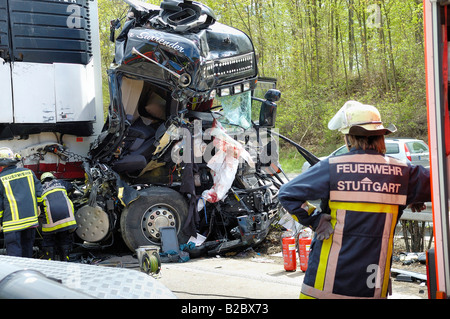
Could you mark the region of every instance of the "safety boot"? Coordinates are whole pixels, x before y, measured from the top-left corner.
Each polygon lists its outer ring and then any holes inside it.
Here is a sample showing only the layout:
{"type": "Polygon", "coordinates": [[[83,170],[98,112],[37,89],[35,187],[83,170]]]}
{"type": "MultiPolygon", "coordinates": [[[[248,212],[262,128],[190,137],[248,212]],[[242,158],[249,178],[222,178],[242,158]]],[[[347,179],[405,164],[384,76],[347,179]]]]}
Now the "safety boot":
{"type": "Polygon", "coordinates": [[[60,260],[63,261],[68,262],[69,260],[69,258],[70,246],[64,246],[66,245],[59,247],[59,252],[60,260]]]}
{"type": "Polygon", "coordinates": [[[43,247],[43,250],[44,254],[43,258],[47,260],[54,260],[54,251],[53,247],[43,247]]]}

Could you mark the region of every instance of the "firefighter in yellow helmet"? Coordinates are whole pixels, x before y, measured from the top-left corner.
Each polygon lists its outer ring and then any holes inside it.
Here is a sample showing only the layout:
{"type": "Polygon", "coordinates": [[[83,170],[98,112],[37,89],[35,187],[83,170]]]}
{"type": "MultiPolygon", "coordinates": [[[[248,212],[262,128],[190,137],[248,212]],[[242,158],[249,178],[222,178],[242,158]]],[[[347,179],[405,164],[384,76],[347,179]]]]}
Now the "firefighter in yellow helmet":
{"type": "Polygon", "coordinates": [[[33,257],[33,246],[35,238],[35,229],[38,225],[38,200],[42,193],[42,188],[41,184],[33,172],[29,169],[18,167],[19,156],[13,153],[11,149],[4,147],[0,147],[0,166],[2,170],[0,174],[0,218],[3,231],[7,254],[11,256],[28,257],[33,257]]]}
{"type": "Polygon", "coordinates": [[[73,242],[73,232],[77,225],[74,215],[74,211],[73,204],[68,195],[74,188],[70,182],[58,179],[50,172],[46,172],[41,175],[41,181],[43,189],[42,196],[42,200],[44,209],[45,221],[43,222],[42,229],[43,238],[42,247],[45,259],[53,260],[57,254],[61,261],[69,261],[69,253],[72,248],[73,242]]]}
{"type": "Polygon", "coordinates": [[[397,130],[393,125],[386,127],[382,123],[379,111],[373,106],[349,100],[328,123],[329,129],[338,130],[343,133],[349,152],[342,155],[326,158],[281,187],[279,197],[281,204],[301,223],[312,228],[315,232],[311,247],[308,264],[299,298],[387,298],[389,291],[390,271],[395,227],[405,207],[413,203],[431,201],[429,171],[423,167],[402,162],[385,155],[384,136],[397,130]],[[307,201],[321,200],[320,210],[307,201]]]}

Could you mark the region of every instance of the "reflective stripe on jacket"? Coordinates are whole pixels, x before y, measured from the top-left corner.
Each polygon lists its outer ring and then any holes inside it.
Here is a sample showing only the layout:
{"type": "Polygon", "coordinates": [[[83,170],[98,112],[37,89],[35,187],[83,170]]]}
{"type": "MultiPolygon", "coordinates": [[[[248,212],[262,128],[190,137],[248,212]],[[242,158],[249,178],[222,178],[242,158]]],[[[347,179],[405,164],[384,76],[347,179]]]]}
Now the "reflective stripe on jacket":
{"type": "Polygon", "coordinates": [[[45,183],[44,182],[42,199],[44,207],[45,217],[45,222],[42,226],[42,232],[55,232],[72,229],[78,227],[74,215],[74,210],[72,201],[68,197],[66,188],[70,183],[55,179],[45,183]]]}
{"type": "Polygon", "coordinates": [[[308,266],[302,286],[301,298],[386,298],[388,293],[393,242],[395,227],[405,205],[415,202],[426,202],[430,200],[429,171],[422,167],[410,165],[372,151],[353,150],[348,154],[325,159],[280,188],[279,198],[282,205],[302,223],[315,229],[321,214],[327,213],[331,214],[331,221],[334,231],[330,238],[323,240],[313,239],[309,256],[308,266]],[[301,209],[301,204],[308,200],[316,200],[317,198],[328,204],[320,214],[311,214],[301,209]]]}
{"type": "Polygon", "coordinates": [[[37,202],[42,192],[42,185],[31,170],[23,168],[17,168],[14,164],[3,169],[0,175],[0,216],[4,232],[19,231],[30,227],[34,227],[38,226],[38,207],[37,202]]]}

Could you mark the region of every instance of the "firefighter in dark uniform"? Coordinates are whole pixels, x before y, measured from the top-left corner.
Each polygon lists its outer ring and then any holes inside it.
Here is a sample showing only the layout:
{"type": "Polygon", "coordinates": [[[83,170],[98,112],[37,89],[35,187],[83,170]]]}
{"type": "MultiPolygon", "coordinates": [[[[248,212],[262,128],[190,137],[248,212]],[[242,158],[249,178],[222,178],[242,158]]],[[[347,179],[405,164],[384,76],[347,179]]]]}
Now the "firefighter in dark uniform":
{"type": "Polygon", "coordinates": [[[41,181],[43,188],[42,199],[45,215],[45,220],[42,226],[43,241],[42,246],[46,259],[53,260],[58,253],[61,261],[69,261],[69,253],[72,248],[73,242],[73,238],[72,233],[77,226],[74,214],[73,204],[68,195],[74,188],[70,182],[58,179],[49,171],[41,175],[41,181]]]}
{"type": "Polygon", "coordinates": [[[21,168],[16,165],[19,161],[19,156],[14,154],[11,149],[4,147],[0,149],[0,165],[3,169],[0,174],[0,214],[1,224],[4,235],[4,239],[6,247],[7,255],[11,256],[26,257],[32,258],[33,254],[33,248],[38,220],[39,211],[38,206],[38,200],[42,193],[42,187],[40,182],[32,171],[25,168],[21,168]]]}
{"type": "Polygon", "coordinates": [[[384,127],[381,121],[380,114],[374,106],[361,104],[355,101],[348,101],[327,125],[331,129],[338,129],[343,133],[349,152],[345,154],[324,159],[280,188],[279,197],[281,203],[289,213],[303,225],[311,227],[315,232],[309,256],[308,266],[301,289],[300,298],[387,298],[390,291],[390,272],[393,246],[394,230],[404,208],[411,204],[415,205],[412,209],[424,209],[424,203],[431,200],[429,169],[403,162],[385,155],[384,135],[397,131],[395,126],[384,127]],[[308,200],[321,200],[320,209],[309,203],[308,200]]]}

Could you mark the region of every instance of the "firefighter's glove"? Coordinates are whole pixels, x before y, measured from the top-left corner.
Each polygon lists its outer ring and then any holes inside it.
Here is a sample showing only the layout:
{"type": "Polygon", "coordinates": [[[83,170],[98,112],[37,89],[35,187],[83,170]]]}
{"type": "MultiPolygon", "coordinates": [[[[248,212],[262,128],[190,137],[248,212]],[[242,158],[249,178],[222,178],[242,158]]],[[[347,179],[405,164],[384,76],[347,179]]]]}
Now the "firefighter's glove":
{"type": "Polygon", "coordinates": [[[320,240],[328,239],[330,236],[334,231],[330,221],[331,221],[331,215],[327,214],[321,214],[320,219],[318,225],[315,230],[317,239],[320,240]]]}

